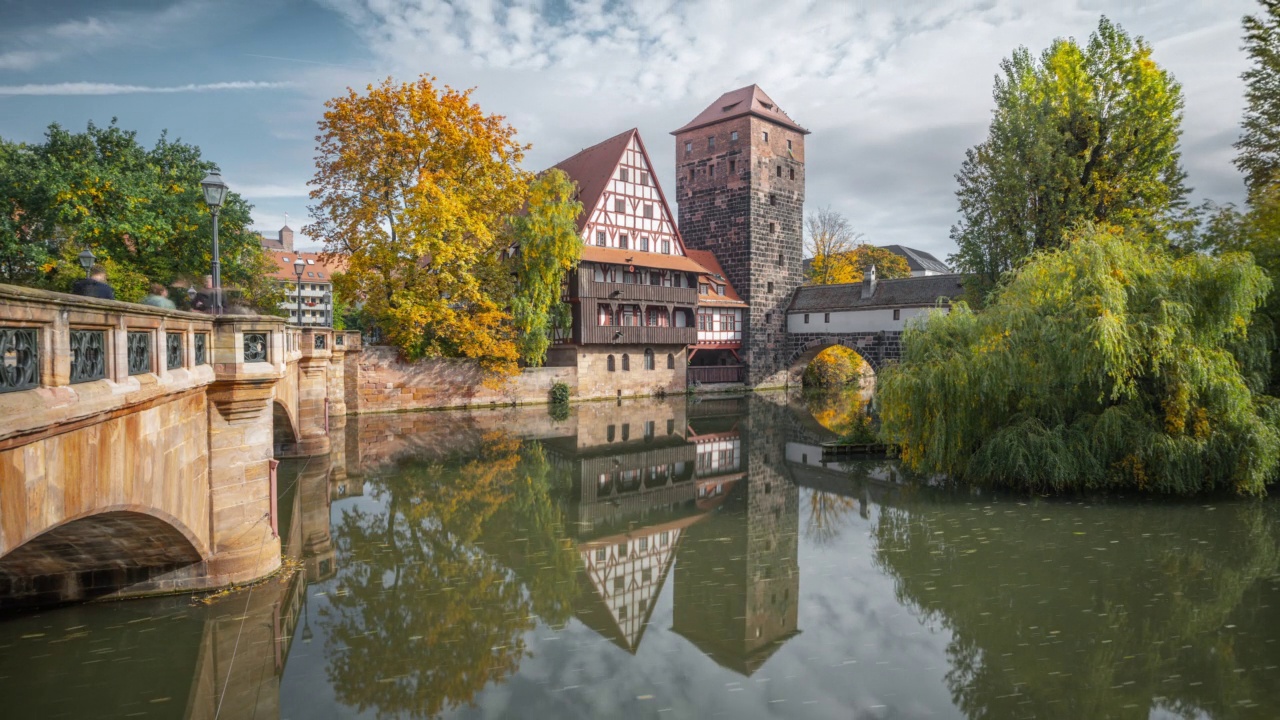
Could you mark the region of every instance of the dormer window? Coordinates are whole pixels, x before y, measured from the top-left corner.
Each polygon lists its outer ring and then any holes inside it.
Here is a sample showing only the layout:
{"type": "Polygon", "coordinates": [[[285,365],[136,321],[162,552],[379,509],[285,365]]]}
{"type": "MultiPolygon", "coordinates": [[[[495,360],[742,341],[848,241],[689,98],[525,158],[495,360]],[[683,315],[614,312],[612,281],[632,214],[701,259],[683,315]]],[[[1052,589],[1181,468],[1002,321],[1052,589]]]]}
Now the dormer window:
{"type": "Polygon", "coordinates": [[[725,295],[725,289],[723,285],[716,285],[716,294],[720,296],[725,295]]]}

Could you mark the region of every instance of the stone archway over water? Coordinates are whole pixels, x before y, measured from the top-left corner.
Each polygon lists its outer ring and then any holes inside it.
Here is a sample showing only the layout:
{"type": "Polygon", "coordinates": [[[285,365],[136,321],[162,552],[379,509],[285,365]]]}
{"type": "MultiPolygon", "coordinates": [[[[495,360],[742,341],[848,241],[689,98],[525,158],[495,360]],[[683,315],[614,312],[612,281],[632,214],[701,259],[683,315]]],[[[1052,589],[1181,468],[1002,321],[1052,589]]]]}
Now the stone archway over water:
{"type": "Polygon", "coordinates": [[[813,341],[805,347],[795,352],[789,360],[787,368],[789,386],[799,387],[803,386],[803,376],[806,369],[812,361],[825,351],[834,347],[843,347],[853,351],[862,361],[864,368],[863,378],[860,384],[863,390],[873,391],[876,384],[877,373],[879,369],[874,361],[860,352],[854,340],[841,340],[832,338],[813,341]]]}

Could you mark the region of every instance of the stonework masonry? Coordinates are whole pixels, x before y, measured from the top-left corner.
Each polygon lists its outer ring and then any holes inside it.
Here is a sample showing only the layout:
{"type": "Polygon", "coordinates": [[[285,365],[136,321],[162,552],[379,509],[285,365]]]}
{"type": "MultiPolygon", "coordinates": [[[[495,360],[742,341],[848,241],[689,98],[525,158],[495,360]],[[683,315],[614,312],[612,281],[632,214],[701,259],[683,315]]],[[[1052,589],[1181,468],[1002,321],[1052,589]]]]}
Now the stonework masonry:
{"type": "Polygon", "coordinates": [[[786,310],[794,289],[802,283],[803,211],[805,188],[804,133],[749,114],[676,135],[676,190],[681,235],[688,247],[714,252],[728,278],[749,306],[743,337],[744,358],[749,366],[748,384],[756,388],[786,385],[786,310]]]}

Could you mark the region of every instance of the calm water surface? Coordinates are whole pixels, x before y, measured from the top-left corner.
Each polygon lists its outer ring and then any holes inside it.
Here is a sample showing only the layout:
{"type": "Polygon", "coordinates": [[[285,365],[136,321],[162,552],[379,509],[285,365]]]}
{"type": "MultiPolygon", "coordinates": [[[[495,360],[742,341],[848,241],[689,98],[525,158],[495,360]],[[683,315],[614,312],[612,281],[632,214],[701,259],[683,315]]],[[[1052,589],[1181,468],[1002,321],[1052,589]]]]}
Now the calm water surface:
{"type": "Polygon", "coordinates": [[[335,433],[332,455],[281,466],[280,531],[298,573],[204,605],[185,597],[80,606],[0,618],[0,711],[3,718],[611,718],[1280,718],[1280,504],[1272,502],[1139,503],[1116,499],[1081,502],[957,493],[907,483],[892,462],[822,465],[818,443],[830,437],[831,406],[757,398],[583,405],[558,422],[544,408],[359,418],[335,433]]]}

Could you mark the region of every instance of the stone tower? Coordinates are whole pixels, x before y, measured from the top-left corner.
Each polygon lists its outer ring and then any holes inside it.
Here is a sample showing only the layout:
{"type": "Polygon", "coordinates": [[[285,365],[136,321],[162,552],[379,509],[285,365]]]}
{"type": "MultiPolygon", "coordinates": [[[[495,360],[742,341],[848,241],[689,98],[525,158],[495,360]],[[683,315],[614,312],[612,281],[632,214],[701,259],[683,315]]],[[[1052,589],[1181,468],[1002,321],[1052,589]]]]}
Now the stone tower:
{"type": "Polygon", "coordinates": [[[802,283],[804,178],[804,137],[809,132],[793,121],[759,87],[752,85],[724,94],[687,124],[672,133],[676,138],[675,168],[680,234],[688,247],[715,252],[729,280],[749,304],[743,337],[743,358],[748,366],[748,383],[755,387],[780,386],[786,384],[786,309],[794,289],[802,283]]]}

